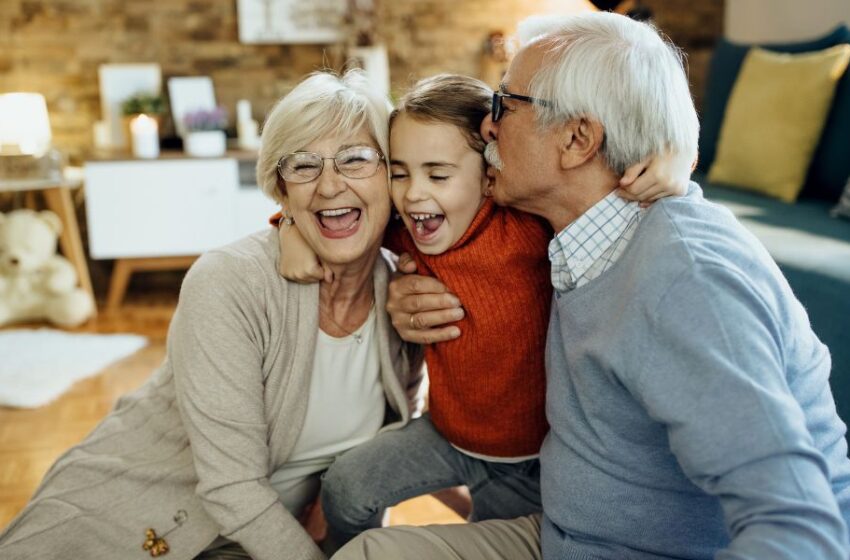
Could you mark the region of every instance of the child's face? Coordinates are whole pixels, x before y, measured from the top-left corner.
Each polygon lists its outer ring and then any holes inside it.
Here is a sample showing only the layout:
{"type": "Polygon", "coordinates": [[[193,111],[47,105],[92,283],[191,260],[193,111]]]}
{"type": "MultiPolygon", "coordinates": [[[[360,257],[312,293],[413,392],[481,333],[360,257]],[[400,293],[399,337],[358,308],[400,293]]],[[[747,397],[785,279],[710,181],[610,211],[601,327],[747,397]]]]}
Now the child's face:
{"type": "Polygon", "coordinates": [[[391,163],[391,196],[394,203],[419,250],[426,254],[440,254],[452,247],[465,233],[484,200],[483,192],[488,180],[484,172],[482,155],[471,148],[459,128],[450,124],[418,121],[403,113],[394,118],[390,139],[391,163]]]}

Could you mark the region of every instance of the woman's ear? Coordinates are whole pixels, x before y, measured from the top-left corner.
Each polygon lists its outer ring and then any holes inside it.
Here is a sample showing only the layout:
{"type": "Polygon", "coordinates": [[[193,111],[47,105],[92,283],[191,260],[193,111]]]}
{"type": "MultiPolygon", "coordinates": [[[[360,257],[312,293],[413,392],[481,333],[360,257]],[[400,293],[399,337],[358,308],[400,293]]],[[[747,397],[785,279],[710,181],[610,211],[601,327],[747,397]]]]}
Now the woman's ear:
{"type": "Polygon", "coordinates": [[[579,167],[595,157],[601,149],[604,142],[604,129],[599,121],[581,117],[564,124],[558,132],[559,136],[560,161],[562,169],[567,170],[579,167]]]}

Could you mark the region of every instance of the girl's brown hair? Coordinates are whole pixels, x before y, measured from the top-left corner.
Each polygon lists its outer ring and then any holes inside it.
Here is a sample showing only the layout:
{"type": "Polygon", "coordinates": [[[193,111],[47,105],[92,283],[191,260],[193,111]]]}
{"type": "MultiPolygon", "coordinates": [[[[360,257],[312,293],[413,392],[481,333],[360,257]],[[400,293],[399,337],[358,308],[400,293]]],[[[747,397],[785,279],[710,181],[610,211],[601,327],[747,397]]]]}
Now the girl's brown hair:
{"type": "Polygon", "coordinates": [[[418,81],[409,92],[402,97],[397,107],[390,115],[390,127],[397,116],[402,113],[408,114],[414,119],[429,122],[445,123],[457,126],[465,136],[470,147],[478,152],[483,153],[486,143],[480,135],[480,126],[483,120],[490,111],[493,92],[484,82],[467,76],[452,74],[441,74],[418,81]]]}

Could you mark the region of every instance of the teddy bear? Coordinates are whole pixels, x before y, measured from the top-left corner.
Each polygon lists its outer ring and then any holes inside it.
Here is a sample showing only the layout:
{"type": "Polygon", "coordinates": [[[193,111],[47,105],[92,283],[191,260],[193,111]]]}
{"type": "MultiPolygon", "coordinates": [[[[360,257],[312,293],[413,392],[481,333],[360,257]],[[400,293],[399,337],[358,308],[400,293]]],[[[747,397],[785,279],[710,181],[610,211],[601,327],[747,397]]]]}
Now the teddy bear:
{"type": "Polygon", "coordinates": [[[0,326],[15,322],[45,320],[62,327],[73,327],[81,324],[94,314],[95,308],[94,302],[88,293],[77,287],[77,276],[74,268],[68,260],[57,254],[57,241],[62,229],[62,222],[54,212],[23,209],[4,214],[0,213],[0,326]]]}

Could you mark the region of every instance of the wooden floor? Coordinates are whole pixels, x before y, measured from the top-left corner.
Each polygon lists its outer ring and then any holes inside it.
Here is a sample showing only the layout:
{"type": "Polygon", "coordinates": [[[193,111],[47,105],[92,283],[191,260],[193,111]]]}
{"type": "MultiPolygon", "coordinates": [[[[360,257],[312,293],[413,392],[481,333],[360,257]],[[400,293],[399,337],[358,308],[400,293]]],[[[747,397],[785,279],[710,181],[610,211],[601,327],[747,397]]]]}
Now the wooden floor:
{"type": "MultiPolygon", "coordinates": [[[[166,294],[141,297],[131,295],[120,310],[114,313],[102,312],[93,322],[75,330],[80,332],[141,334],[149,338],[149,345],[135,354],[109,367],[96,376],[79,382],[53,404],[33,410],[16,409],[0,407],[0,528],[4,527],[24,506],[48,468],[62,452],[82,439],[109,411],[119,396],[140,386],[159,365],[164,357],[167,328],[176,302],[176,295],[166,294]]],[[[459,523],[462,519],[432,497],[426,496],[403,503],[392,509],[391,524],[459,523]]]]}

